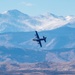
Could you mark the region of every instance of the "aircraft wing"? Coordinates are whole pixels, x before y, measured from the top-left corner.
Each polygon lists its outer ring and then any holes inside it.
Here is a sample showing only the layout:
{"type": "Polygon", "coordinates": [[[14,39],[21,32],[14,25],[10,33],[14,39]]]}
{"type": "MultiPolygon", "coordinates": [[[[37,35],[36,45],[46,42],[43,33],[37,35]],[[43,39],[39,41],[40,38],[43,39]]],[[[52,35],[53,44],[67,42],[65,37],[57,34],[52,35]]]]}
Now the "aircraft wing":
{"type": "Polygon", "coordinates": [[[42,42],[44,40],[46,43],[46,37],[43,36],[43,38],[40,38],[37,31],[35,31],[36,35],[36,38],[32,40],[34,41],[37,41],[41,48],[42,46],[41,40],[42,42]]]}
{"type": "Polygon", "coordinates": [[[34,32],[36,32],[36,36],[39,40],[39,36],[37,32],[37,31],[34,32]]]}
{"type": "Polygon", "coordinates": [[[42,46],[41,41],[39,39],[38,41],[38,45],[39,44],[41,48],[42,46]]]}

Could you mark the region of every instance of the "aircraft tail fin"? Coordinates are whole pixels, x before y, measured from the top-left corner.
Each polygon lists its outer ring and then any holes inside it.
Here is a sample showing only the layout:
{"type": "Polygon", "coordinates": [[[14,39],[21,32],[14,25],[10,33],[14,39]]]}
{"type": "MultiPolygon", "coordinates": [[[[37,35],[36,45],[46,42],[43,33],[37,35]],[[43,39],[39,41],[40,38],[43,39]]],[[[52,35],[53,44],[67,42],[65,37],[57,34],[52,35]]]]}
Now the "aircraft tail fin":
{"type": "Polygon", "coordinates": [[[46,38],[47,37],[43,36],[44,41],[46,42],[46,38]]]}

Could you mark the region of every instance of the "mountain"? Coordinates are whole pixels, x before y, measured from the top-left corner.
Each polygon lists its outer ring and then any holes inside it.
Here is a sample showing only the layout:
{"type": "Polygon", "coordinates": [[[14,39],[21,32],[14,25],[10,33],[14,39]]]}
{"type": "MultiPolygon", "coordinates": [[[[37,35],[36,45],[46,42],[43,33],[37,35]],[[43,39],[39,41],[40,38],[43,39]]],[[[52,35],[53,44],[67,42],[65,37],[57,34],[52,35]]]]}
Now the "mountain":
{"type": "Polygon", "coordinates": [[[15,75],[13,74],[20,75],[25,75],[23,74],[32,75],[40,75],[38,74],[42,75],[46,74],[44,75],[51,75],[49,74],[53,75],[57,75],[60,74],[58,75],[67,74],[75,74],[75,47],[74,49],[72,48],[62,49],[58,50],[54,50],[48,51],[50,50],[44,51],[40,51],[30,50],[26,50],[18,48],[10,48],[0,47],[0,74],[3,75],[15,75]]]}
{"type": "MultiPolygon", "coordinates": [[[[43,35],[47,37],[47,41],[45,44],[42,40],[42,44],[43,46],[41,49],[40,46],[36,43],[38,42],[34,42],[32,39],[34,38],[35,34],[35,32],[19,32],[1,33],[0,36],[0,53],[2,54],[1,57],[7,57],[4,59],[9,58],[12,62],[12,60],[14,61],[15,60],[17,62],[31,62],[29,63],[34,62],[45,62],[43,61],[51,62],[49,61],[58,62],[70,62],[75,60],[74,56],[75,54],[75,35],[74,37],[75,32],[75,28],[67,27],[68,26],[64,26],[53,30],[47,31],[45,31],[39,32],[40,37],[44,36],[43,35]]],[[[0,59],[3,60],[3,58],[0,59]]]]}
{"type": "Polygon", "coordinates": [[[35,42],[31,39],[35,38],[35,32],[14,32],[10,33],[12,32],[6,33],[1,33],[0,36],[0,46],[11,47],[18,47],[26,49],[30,49],[34,50],[33,49],[37,50],[40,49],[38,50],[42,49],[41,50],[45,49],[43,50],[48,49],[46,50],[50,49],[48,50],[52,49],[56,49],[67,48],[75,48],[75,42],[74,44],[75,40],[75,35],[74,37],[75,32],[75,28],[67,27],[68,26],[64,26],[53,30],[47,31],[38,32],[39,36],[42,37],[43,35],[47,37],[47,41],[45,44],[42,40],[43,46],[41,49],[40,46],[36,43],[38,42],[35,42]]]}
{"type": "Polygon", "coordinates": [[[37,24],[38,23],[39,25],[39,22],[33,18],[26,14],[19,12],[21,11],[15,10],[10,10],[4,13],[0,14],[0,32],[15,32],[28,31],[33,30],[33,26],[31,25],[34,25],[36,23],[37,24]]]}
{"type": "Polygon", "coordinates": [[[50,30],[58,28],[66,25],[69,24],[70,27],[75,27],[74,25],[75,23],[75,16],[65,16],[67,17],[59,16],[55,15],[51,13],[43,14],[44,15],[35,16],[33,17],[23,13],[15,9],[14,10],[10,10],[0,14],[0,31],[1,33],[6,32],[19,32],[32,31],[36,30],[40,31],[44,30],[42,31],[46,30],[50,30]]]}
{"type": "MultiPolygon", "coordinates": [[[[35,71],[40,73],[40,75],[43,74],[41,75],[45,74],[43,72],[46,71],[45,72],[49,73],[49,72],[53,73],[60,70],[62,71],[64,70],[68,70],[66,71],[73,70],[74,72],[75,68],[74,62],[75,60],[75,26],[75,16],[65,16],[67,17],[59,16],[55,15],[51,13],[43,14],[38,16],[34,16],[34,17],[23,13],[17,10],[10,10],[3,13],[0,13],[0,66],[1,72],[0,74],[5,71],[11,73],[14,71],[15,72],[22,72],[20,71],[28,72],[32,72],[32,75],[35,75],[35,71]],[[35,30],[37,30],[40,37],[45,36],[47,37],[47,41],[45,44],[43,40],[42,43],[43,47],[41,48],[38,44],[37,42],[33,41],[33,38],[35,38],[35,30]],[[9,72],[10,70],[14,70],[13,71],[9,72]],[[53,71],[53,72],[50,71],[54,70],[53,71]],[[44,70],[44,71],[40,71],[43,70],[44,70]]],[[[8,74],[3,73],[4,75],[8,74]]],[[[14,73],[13,75],[15,75],[14,73]]]]}

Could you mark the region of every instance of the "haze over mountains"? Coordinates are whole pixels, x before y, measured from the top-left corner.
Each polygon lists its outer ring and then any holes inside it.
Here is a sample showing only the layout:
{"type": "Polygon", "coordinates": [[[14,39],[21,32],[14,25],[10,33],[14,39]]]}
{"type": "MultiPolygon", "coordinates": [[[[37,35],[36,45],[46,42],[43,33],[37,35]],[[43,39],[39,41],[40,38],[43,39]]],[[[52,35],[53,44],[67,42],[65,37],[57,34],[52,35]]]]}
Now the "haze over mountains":
{"type": "MultiPolygon", "coordinates": [[[[13,66],[16,64],[12,65],[11,63],[21,64],[19,66],[15,65],[18,67],[22,64],[20,63],[38,63],[40,65],[39,63],[41,62],[53,62],[57,63],[61,62],[64,63],[71,62],[75,61],[75,30],[75,16],[65,16],[67,17],[59,16],[55,15],[51,13],[43,14],[44,15],[34,16],[34,17],[27,14],[25,14],[17,10],[10,10],[3,13],[0,13],[0,64],[4,65],[3,66],[1,66],[0,65],[1,69],[8,68],[8,66],[13,66]],[[37,30],[40,37],[44,36],[43,35],[47,37],[47,41],[45,44],[42,40],[42,44],[43,46],[41,49],[40,46],[36,43],[38,42],[35,42],[31,39],[35,38],[35,30],[37,30]],[[9,65],[7,64],[8,62],[9,64],[9,65]],[[7,66],[5,66],[6,63],[7,66]]],[[[42,65],[42,67],[48,67],[49,64],[45,64],[47,65],[42,65]]],[[[70,68],[69,66],[68,70],[70,68]]]]}
{"type": "Polygon", "coordinates": [[[73,27],[75,27],[74,25],[75,21],[75,16],[65,16],[67,17],[59,16],[55,15],[51,13],[43,14],[44,15],[35,16],[33,17],[27,14],[25,14],[17,10],[8,10],[10,11],[5,11],[5,12],[0,14],[0,32],[18,32],[25,31],[23,32],[28,31],[32,31],[36,30],[40,31],[45,30],[50,30],[64,26],[68,24],[68,26],[73,27]]]}
{"type": "Polygon", "coordinates": [[[51,13],[48,13],[46,14],[33,17],[23,13],[17,10],[11,10],[7,11],[3,13],[0,14],[0,34],[1,32],[0,37],[0,46],[3,46],[7,48],[12,47],[18,47],[23,49],[34,50],[48,50],[55,49],[70,48],[75,48],[75,35],[74,37],[75,31],[75,16],[67,16],[65,17],[61,16],[57,16],[51,13]],[[45,43],[41,42],[43,43],[43,47],[41,49],[40,47],[37,43],[32,41],[32,40],[35,36],[35,32],[34,32],[35,30],[40,31],[42,32],[39,32],[40,37],[44,36],[43,35],[47,37],[47,43],[45,43]]]}

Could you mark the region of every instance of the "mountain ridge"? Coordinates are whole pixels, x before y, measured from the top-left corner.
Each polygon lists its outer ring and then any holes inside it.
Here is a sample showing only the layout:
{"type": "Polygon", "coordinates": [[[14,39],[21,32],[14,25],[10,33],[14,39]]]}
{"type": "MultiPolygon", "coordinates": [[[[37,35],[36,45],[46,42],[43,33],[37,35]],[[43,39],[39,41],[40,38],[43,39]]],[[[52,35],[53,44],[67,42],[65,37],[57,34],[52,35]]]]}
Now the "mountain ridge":
{"type": "Polygon", "coordinates": [[[33,17],[27,14],[25,14],[17,10],[10,10],[6,12],[1,14],[0,12],[0,71],[1,69],[0,74],[5,75],[15,75],[15,74],[19,75],[23,74],[32,75],[44,75],[44,74],[48,75],[52,74],[50,75],[65,74],[74,74],[75,72],[75,39],[75,16],[68,16],[64,17],[62,16],[58,16],[54,14],[51,13],[39,15],[40,16],[35,16],[33,17]],[[35,35],[35,31],[36,29],[41,39],[43,35],[47,37],[47,40],[45,44],[42,40],[42,47],[40,47],[38,43],[32,40],[36,37],[35,35]],[[70,72],[73,71],[74,71],[74,72],[70,72]]]}
{"type": "Polygon", "coordinates": [[[24,31],[22,32],[30,31],[34,31],[35,30],[40,31],[51,30],[62,27],[67,25],[67,27],[69,23],[70,28],[72,26],[73,27],[75,23],[74,20],[75,22],[75,16],[67,16],[65,17],[61,16],[63,17],[55,15],[51,13],[45,14],[46,15],[41,15],[36,17],[36,16],[33,17],[23,13],[18,10],[14,9],[15,10],[9,10],[4,13],[1,14],[0,12],[0,30],[1,34],[3,32],[19,32],[24,31]]]}

